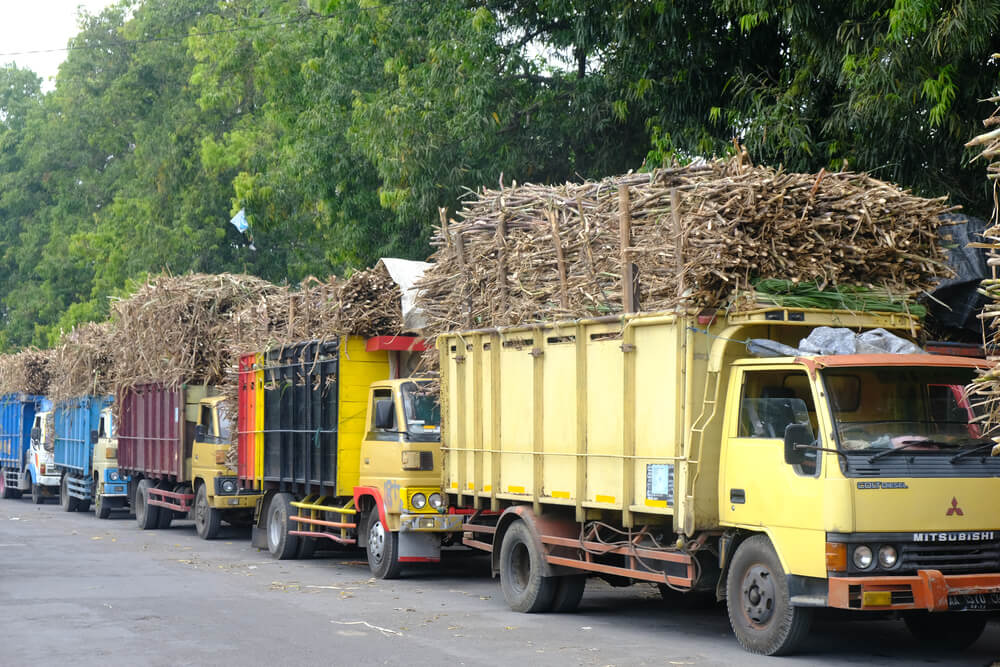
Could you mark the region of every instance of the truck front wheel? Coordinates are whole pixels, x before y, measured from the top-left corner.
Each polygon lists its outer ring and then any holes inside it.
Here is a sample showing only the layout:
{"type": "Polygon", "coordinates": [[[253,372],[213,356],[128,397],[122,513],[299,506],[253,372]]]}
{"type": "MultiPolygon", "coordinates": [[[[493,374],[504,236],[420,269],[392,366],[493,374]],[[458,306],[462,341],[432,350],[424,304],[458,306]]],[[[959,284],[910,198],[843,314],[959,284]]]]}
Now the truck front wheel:
{"type": "Polygon", "coordinates": [[[785,655],[793,652],[801,645],[808,633],[811,620],[811,609],[791,606],[787,577],[767,536],[757,535],[747,539],[739,545],[729,569],[727,581],[727,607],[732,628],[741,646],[751,653],[766,655],[785,655]]]}
{"type": "Polygon", "coordinates": [[[552,608],[558,585],[556,578],[542,575],[544,564],[544,555],[537,547],[528,529],[522,521],[517,521],[508,528],[503,537],[500,553],[500,583],[505,598],[511,610],[528,613],[536,613],[548,611],[552,608]]]}
{"type": "Polygon", "coordinates": [[[203,484],[199,486],[196,496],[194,511],[194,519],[197,533],[203,540],[210,540],[214,539],[218,536],[221,525],[221,514],[220,510],[210,506],[207,496],[206,486],[203,484]]]}
{"type": "Polygon", "coordinates": [[[391,579],[398,578],[402,565],[399,559],[399,534],[389,530],[382,522],[377,508],[371,508],[367,525],[367,558],[371,572],[377,579],[391,579]]]}
{"type": "Polygon", "coordinates": [[[112,508],[108,503],[106,499],[98,490],[98,485],[95,477],[94,490],[94,505],[95,515],[98,519],[105,520],[110,518],[112,508]]]}
{"type": "Polygon", "coordinates": [[[987,614],[980,612],[951,613],[947,612],[932,613],[928,612],[912,612],[904,616],[904,622],[918,643],[937,648],[957,651],[965,649],[977,641],[984,631],[988,619],[987,614]]]}
{"type": "Polygon", "coordinates": [[[42,490],[40,485],[32,483],[31,486],[31,497],[33,504],[39,505],[44,503],[45,497],[42,490]]]}
{"type": "Polygon", "coordinates": [[[153,486],[148,479],[143,479],[138,482],[134,498],[136,520],[140,529],[144,530],[148,530],[156,528],[159,522],[159,514],[160,508],[157,506],[150,506],[148,502],[148,490],[153,486]]]}

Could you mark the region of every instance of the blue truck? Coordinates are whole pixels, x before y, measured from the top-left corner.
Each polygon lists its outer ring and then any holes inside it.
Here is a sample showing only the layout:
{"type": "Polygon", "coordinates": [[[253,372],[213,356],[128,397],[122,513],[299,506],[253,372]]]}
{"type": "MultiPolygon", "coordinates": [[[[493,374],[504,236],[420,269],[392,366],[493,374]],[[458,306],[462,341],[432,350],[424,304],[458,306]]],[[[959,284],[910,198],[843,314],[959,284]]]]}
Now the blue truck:
{"type": "Polygon", "coordinates": [[[55,407],[54,424],[55,436],[54,455],[55,465],[59,473],[61,506],[66,511],[88,511],[93,503],[96,517],[103,519],[109,518],[112,510],[126,506],[128,479],[120,474],[117,463],[117,446],[112,427],[111,405],[112,396],[83,396],[61,401],[55,407]]]}
{"type": "Polygon", "coordinates": [[[0,396],[0,498],[18,498],[25,492],[30,492],[33,502],[39,504],[58,493],[59,477],[53,463],[51,433],[46,430],[46,416],[51,414],[51,403],[43,396],[18,393],[0,396]]]}

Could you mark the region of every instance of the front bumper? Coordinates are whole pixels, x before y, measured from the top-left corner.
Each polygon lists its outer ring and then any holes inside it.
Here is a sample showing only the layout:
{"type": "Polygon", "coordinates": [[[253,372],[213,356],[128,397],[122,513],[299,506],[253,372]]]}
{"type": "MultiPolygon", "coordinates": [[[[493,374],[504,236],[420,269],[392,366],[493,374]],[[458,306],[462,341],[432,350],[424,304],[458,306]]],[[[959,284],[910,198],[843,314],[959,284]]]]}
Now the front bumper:
{"type": "Polygon", "coordinates": [[[61,477],[57,475],[39,475],[37,478],[37,485],[44,486],[61,487],[61,477]]]}
{"type": "Polygon", "coordinates": [[[102,490],[102,496],[107,497],[123,496],[127,495],[127,483],[116,483],[104,482],[102,490]]]}
{"type": "Polygon", "coordinates": [[[209,504],[218,509],[229,509],[252,508],[256,507],[257,502],[261,495],[258,491],[252,491],[241,490],[237,495],[216,495],[211,498],[209,504]]]}
{"type": "Polygon", "coordinates": [[[402,514],[400,518],[400,532],[461,532],[466,516],[458,514],[402,514]]]}
{"type": "Polygon", "coordinates": [[[919,570],[914,576],[830,577],[828,587],[828,606],[836,608],[862,610],[901,610],[954,611],[1000,609],[1000,573],[953,575],[946,575],[937,570],[919,570]]]}

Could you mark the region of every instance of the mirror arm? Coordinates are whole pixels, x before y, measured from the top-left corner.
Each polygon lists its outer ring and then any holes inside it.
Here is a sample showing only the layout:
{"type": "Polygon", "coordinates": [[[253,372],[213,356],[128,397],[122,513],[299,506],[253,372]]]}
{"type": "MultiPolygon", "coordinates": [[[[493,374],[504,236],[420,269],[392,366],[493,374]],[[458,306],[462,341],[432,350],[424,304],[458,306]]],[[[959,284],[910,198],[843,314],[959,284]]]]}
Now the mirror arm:
{"type": "Polygon", "coordinates": [[[816,445],[796,444],[793,448],[801,450],[811,450],[829,452],[834,453],[844,458],[845,462],[849,462],[849,460],[846,453],[837,449],[818,446],[816,445]]]}

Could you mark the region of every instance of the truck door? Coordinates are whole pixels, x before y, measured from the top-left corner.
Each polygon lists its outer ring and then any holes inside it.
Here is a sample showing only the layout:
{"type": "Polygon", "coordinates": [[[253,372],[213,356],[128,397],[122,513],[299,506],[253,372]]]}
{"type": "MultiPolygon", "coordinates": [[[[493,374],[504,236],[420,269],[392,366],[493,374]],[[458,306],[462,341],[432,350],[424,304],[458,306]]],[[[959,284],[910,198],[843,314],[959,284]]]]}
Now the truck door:
{"type": "Polygon", "coordinates": [[[786,427],[791,424],[808,424],[814,434],[821,433],[812,386],[805,371],[799,367],[775,370],[736,369],[731,380],[729,396],[739,400],[730,400],[727,409],[726,441],[720,488],[720,515],[725,524],[765,530],[771,537],[780,556],[800,564],[793,573],[814,576],[825,576],[825,565],[823,559],[824,529],[822,456],[817,451],[809,451],[805,463],[792,465],[785,462],[783,442],[786,427]],[[804,560],[810,563],[809,571],[801,571],[804,560]]]}

